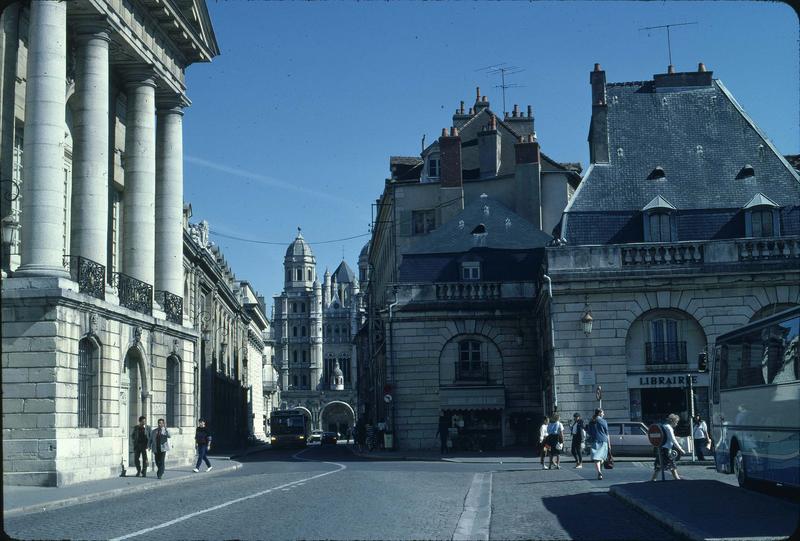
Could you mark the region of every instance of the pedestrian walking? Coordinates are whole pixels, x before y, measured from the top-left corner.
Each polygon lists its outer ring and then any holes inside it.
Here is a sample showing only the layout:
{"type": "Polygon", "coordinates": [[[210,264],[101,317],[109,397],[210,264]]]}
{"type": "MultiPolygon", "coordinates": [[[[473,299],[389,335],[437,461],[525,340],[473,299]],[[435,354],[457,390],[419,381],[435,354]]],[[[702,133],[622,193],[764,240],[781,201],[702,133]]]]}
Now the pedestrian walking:
{"type": "Polygon", "coordinates": [[[199,419],[195,434],[195,442],[197,453],[197,462],[195,468],[192,470],[196,473],[198,472],[202,462],[204,461],[207,467],[207,472],[213,468],[207,456],[207,454],[211,447],[212,437],[206,426],[206,423],[204,419],[199,419]]]}
{"type": "Polygon", "coordinates": [[[157,467],[157,475],[158,479],[162,479],[165,468],[165,458],[166,454],[170,449],[169,438],[171,437],[165,423],[165,419],[158,419],[158,426],[155,430],[151,431],[150,439],[148,445],[153,454],[153,457],[157,467]]]}
{"type": "Polygon", "coordinates": [[[366,442],[367,450],[371,452],[374,448],[375,444],[375,430],[374,426],[370,423],[371,424],[367,424],[366,431],[366,442]]]}
{"type": "Polygon", "coordinates": [[[603,462],[608,459],[610,451],[610,442],[608,434],[608,425],[604,418],[604,410],[597,408],[588,427],[588,435],[592,438],[591,455],[591,460],[594,462],[597,473],[597,478],[602,481],[603,477],[601,468],[603,462]]]}
{"type": "Polygon", "coordinates": [[[702,420],[700,414],[696,414],[694,417],[693,439],[695,456],[700,460],[705,460],[704,449],[711,450],[711,439],[708,431],[706,422],[702,420]]]}
{"type": "Polygon", "coordinates": [[[560,469],[560,455],[563,448],[563,441],[564,443],[563,432],[564,428],[562,423],[560,421],[560,414],[554,412],[549,418],[550,422],[547,426],[547,443],[550,448],[550,460],[549,465],[552,470],[555,463],[555,469],[560,469]]]}
{"type": "Polygon", "coordinates": [[[661,462],[657,454],[654,463],[654,471],[650,481],[655,481],[658,473],[663,467],[664,471],[669,470],[675,480],[680,480],[675,461],[682,454],[687,454],[678,442],[674,434],[674,429],[678,424],[679,420],[679,416],[675,414],[671,414],[667,416],[667,422],[662,425],[665,435],[664,441],[657,451],[661,456],[661,462]]]}
{"type": "Polygon", "coordinates": [[[148,462],[147,452],[149,440],[151,432],[151,427],[147,425],[145,416],[138,417],[138,423],[135,427],[131,435],[134,451],[134,460],[137,472],[135,477],[146,477],[148,462]]]}
{"type": "Polygon", "coordinates": [[[440,454],[444,454],[448,452],[447,443],[448,438],[449,434],[450,423],[445,414],[444,411],[440,411],[440,414],[438,422],[438,429],[436,435],[440,440],[440,454]]]}
{"type": "Polygon", "coordinates": [[[585,424],[580,414],[576,412],[573,416],[573,421],[570,428],[572,437],[571,448],[571,453],[576,462],[575,469],[582,468],[582,451],[586,438],[585,424]]]}
{"type": "Polygon", "coordinates": [[[366,425],[362,419],[360,419],[356,427],[356,443],[358,452],[363,452],[366,446],[367,433],[366,429],[366,425]]]}
{"type": "Polygon", "coordinates": [[[549,418],[545,416],[540,427],[539,434],[540,462],[543,469],[549,469],[549,467],[545,465],[545,459],[548,453],[549,447],[546,441],[547,435],[547,427],[549,423],[549,418]]]}

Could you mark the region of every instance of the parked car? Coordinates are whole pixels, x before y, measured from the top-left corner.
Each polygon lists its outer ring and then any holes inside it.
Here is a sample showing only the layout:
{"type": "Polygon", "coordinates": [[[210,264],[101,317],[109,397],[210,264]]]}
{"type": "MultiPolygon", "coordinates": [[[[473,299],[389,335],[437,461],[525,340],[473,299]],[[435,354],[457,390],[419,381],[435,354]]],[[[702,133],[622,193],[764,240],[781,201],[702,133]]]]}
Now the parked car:
{"type": "MultiPolygon", "coordinates": [[[[621,422],[608,421],[608,428],[612,454],[616,456],[628,455],[631,456],[653,456],[653,447],[650,442],[647,435],[648,431],[647,426],[640,422],[625,421],[621,422]]],[[[584,454],[589,454],[589,448],[591,444],[591,436],[584,450],[584,454]]]]}
{"type": "Polygon", "coordinates": [[[321,444],[337,444],[340,435],[336,432],[332,432],[326,431],[321,433],[321,444]]]}
{"type": "Polygon", "coordinates": [[[322,437],[323,431],[319,430],[313,430],[310,435],[308,441],[309,442],[320,442],[322,437]]]}

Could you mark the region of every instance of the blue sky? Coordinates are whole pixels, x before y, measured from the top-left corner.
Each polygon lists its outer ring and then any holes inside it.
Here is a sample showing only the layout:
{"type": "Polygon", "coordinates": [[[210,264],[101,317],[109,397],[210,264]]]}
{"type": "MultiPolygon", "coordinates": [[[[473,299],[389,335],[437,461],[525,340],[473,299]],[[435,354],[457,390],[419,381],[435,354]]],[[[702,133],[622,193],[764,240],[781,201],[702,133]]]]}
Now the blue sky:
{"type": "Polygon", "coordinates": [[[645,80],[665,71],[669,60],[664,30],[644,31],[642,27],[697,21],[671,30],[672,58],[677,71],[693,71],[702,60],[785,155],[800,153],[800,95],[797,16],[786,4],[761,2],[370,2],[351,3],[231,1],[207,1],[222,54],[210,64],[191,66],[187,71],[187,89],[193,102],[184,119],[185,199],[193,205],[193,221],[209,220],[213,240],[221,246],[238,279],[248,280],[269,299],[283,288],[283,256],[299,225],[315,253],[320,280],[326,267],[333,271],[344,256],[355,271],[358,253],[369,236],[335,242],[319,243],[368,234],[372,205],[383,189],[390,155],[418,155],[423,133],[430,144],[449,123],[461,99],[471,106],[478,85],[497,113],[503,109],[498,77],[477,70],[502,62],[525,69],[508,80],[522,87],[507,89],[507,107],[533,105],[537,135],[544,152],[558,161],[588,163],[587,137],[590,114],[589,70],[599,61],[611,82],[645,80]],[[280,244],[254,244],[223,237],[219,234],[280,244]]]}

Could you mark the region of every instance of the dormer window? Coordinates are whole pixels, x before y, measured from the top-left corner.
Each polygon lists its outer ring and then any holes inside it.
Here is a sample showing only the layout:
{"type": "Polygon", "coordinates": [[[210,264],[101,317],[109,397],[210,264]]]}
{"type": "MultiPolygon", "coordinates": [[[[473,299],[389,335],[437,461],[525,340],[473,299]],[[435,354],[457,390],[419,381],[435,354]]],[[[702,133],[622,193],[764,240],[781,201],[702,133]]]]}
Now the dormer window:
{"type": "Polygon", "coordinates": [[[433,179],[438,179],[440,175],[440,159],[439,154],[432,154],[427,161],[427,174],[428,178],[433,179]]]}
{"type": "Polygon", "coordinates": [[[469,281],[476,281],[481,279],[481,270],[479,262],[465,262],[461,264],[461,274],[462,280],[469,281]]]}
{"type": "Polygon", "coordinates": [[[656,166],[651,172],[649,176],[648,177],[649,180],[662,179],[666,177],[666,174],[664,169],[660,166],[656,166]]]}
{"type": "Polygon", "coordinates": [[[645,242],[673,242],[677,239],[674,215],[676,208],[660,195],[655,198],[642,209],[644,216],[644,238],[645,242]]]}
{"type": "Polygon", "coordinates": [[[761,193],[757,193],[745,206],[745,232],[747,237],[767,237],[780,236],[780,223],[778,210],[779,208],[776,203],[761,193]]]}

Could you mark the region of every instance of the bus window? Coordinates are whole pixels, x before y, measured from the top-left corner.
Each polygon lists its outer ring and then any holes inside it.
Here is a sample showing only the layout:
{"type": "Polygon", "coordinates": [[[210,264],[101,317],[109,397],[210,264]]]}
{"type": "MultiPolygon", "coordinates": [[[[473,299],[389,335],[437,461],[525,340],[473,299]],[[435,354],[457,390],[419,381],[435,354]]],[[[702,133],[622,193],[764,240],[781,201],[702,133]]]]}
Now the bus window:
{"type": "Polygon", "coordinates": [[[720,391],[720,371],[722,360],[721,347],[717,346],[714,350],[714,354],[713,371],[711,380],[712,388],[712,399],[714,404],[719,404],[720,398],[719,389],[720,391]]]}

